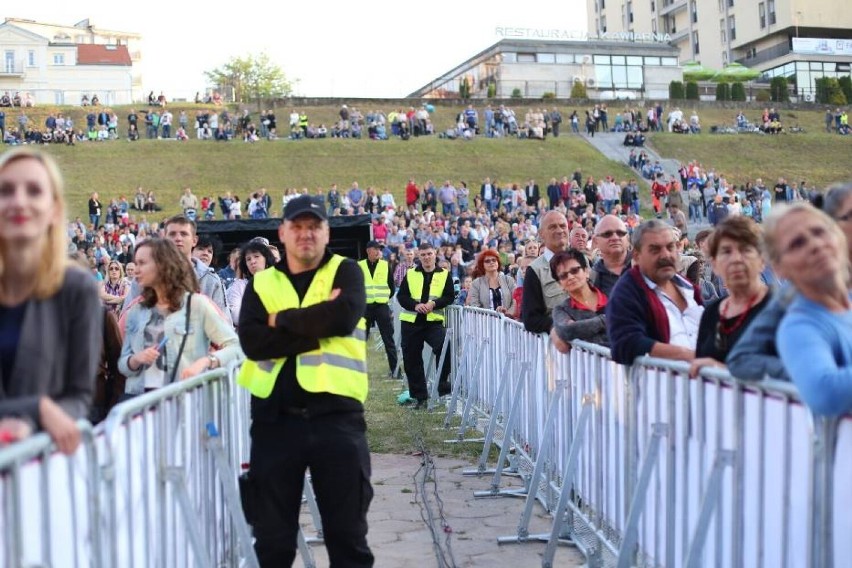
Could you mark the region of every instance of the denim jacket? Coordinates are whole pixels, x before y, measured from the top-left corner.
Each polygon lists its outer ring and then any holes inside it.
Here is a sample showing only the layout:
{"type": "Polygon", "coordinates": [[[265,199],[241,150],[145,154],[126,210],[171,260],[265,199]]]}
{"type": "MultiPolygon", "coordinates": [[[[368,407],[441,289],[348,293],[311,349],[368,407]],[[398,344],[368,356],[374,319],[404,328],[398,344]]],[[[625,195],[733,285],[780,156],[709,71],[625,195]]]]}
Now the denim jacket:
{"type": "MultiPolygon", "coordinates": [[[[201,294],[193,294],[189,326],[186,322],[186,303],[187,293],[180,309],[165,317],[164,330],[167,341],[166,345],[168,380],[171,376],[184,335],[189,334],[177,368],[176,380],[179,380],[181,371],[200,358],[208,354],[211,343],[219,346],[218,350],[212,353],[223,367],[236,360],[241,360],[244,356],[239,344],[238,336],[229,322],[225,320],[209,298],[201,294]]],[[[145,328],[151,319],[155,308],[148,308],[140,304],[135,304],[127,315],[124,340],[119,363],[119,371],[127,377],[125,392],[129,394],[140,394],[144,392],[143,367],[132,371],[129,366],[129,360],[132,355],[142,351],[151,345],[145,345],[145,328]]]]}

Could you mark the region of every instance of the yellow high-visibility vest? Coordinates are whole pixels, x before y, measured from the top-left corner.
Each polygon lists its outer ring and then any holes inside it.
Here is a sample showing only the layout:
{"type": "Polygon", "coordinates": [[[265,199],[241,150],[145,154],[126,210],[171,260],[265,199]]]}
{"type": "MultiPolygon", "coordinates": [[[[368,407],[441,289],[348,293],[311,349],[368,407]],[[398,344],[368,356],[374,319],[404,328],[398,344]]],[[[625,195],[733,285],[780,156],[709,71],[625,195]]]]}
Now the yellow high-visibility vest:
{"type": "MultiPolygon", "coordinates": [[[[441,297],[448,278],[449,272],[445,270],[436,269],[432,277],[429,290],[429,300],[436,300],[441,297]]],[[[423,272],[413,269],[406,273],[410,295],[418,303],[422,295],[424,280],[423,272]]],[[[444,309],[439,309],[428,313],[426,318],[427,322],[444,322],[444,309]]],[[[403,309],[400,315],[400,321],[414,323],[419,313],[415,311],[410,311],[403,309]]]]}
{"type": "MultiPolygon", "coordinates": [[[[353,398],[363,403],[366,399],[368,390],[365,319],[361,318],[350,336],[319,338],[319,349],[297,355],[296,374],[299,385],[306,391],[314,393],[324,392],[353,398]]],[[[270,313],[315,305],[329,298],[336,273],[344,257],[334,254],[331,259],[317,270],[301,304],[296,291],[287,276],[276,268],[270,268],[253,275],[254,288],[266,309],[270,313]]],[[[237,379],[238,384],[246,388],[257,398],[269,398],[279,374],[287,358],[258,361],[247,359],[243,364],[237,379]]]]}
{"type": "Polygon", "coordinates": [[[365,259],[358,262],[362,270],[364,275],[367,303],[387,304],[391,291],[387,284],[389,271],[389,266],[388,262],[382,259],[378,260],[373,276],[369,272],[368,261],[365,259]]]}

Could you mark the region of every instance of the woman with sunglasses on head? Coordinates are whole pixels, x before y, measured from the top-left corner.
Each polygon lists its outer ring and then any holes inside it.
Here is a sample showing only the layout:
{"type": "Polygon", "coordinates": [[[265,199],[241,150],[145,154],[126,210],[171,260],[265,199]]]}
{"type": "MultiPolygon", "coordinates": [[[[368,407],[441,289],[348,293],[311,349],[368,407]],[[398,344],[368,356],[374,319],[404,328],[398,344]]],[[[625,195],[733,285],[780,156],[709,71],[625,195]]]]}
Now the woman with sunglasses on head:
{"type": "Polygon", "coordinates": [[[590,267],[586,255],[581,251],[571,248],[555,253],[550,261],[551,274],[568,296],[566,300],[553,309],[553,326],[550,335],[555,348],[562,353],[567,353],[570,349],[570,342],[577,339],[608,346],[609,342],[607,334],[604,310],[607,303],[607,295],[590,283],[590,267]]]}
{"type": "Polygon", "coordinates": [[[119,363],[119,370],[126,378],[125,395],[134,396],[227,364],[242,357],[238,338],[233,328],[207,296],[198,293],[199,286],[193,267],[172,241],[161,238],[153,238],[144,241],[137,246],[135,257],[137,282],[141,289],[141,300],[129,309],[126,320],[125,336],[119,363]],[[214,344],[220,347],[211,353],[210,348],[214,344]]]}
{"type": "Polygon", "coordinates": [[[71,266],[67,259],[66,214],[62,178],[54,162],[49,156],[28,146],[8,151],[0,159],[0,433],[7,442],[27,437],[33,430],[41,429],[50,435],[59,450],[67,454],[73,453],[81,440],[76,420],[88,417],[102,341],[102,322],[97,287],[90,274],[71,266]]]}
{"type": "Polygon", "coordinates": [[[103,303],[112,313],[119,314],[130,287],[128,280],[125,278],[123,266],[117,260],[111,260],[108,264],[106,277],[103,282],[100,296],[103,303]]]}
{"type": "Polygon", "coordinates": [[[708,250],[713,272],[719,276],[728,295],[721,299],[707,304],[700,322],[696,347],[696,358],[692,362],[690,372],[692,376],[697,375],[701,368],[707,366],[725,368],[724,362],[728,354],[753,319],[765,308],[771,297],[771,290],[761,277],[764,267],[763,256],[763,237],[761,229],[751,218],[735,216],[726,219],[718,224],[708,239],[708,250]]]}
{"type": "Polygon", "coordinates": [[[511,318],[515,312],[514,300],[512,294],[515,288],[515,280],[502,272],[499,254],[493,250],[489,249],[484,251],[477,256],[475,267],[472,273],[473,280],[467,298],[467,306],[490,309],[511,318]]]}

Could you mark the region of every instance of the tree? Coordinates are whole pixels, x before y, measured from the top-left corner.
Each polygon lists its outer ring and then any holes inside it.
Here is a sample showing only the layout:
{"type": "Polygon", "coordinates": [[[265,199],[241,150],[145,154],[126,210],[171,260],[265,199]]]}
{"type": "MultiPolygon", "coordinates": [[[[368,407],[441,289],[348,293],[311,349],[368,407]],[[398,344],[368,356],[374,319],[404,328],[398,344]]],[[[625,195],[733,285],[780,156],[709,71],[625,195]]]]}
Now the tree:
{"type": "Polygon", "coordinates": [[[686,100],[700,100],[699,91],[697,82],[693,81],[688,81],[686,84],[686,100]]]}
{"type": "Polygon", "coordinates": [[[679,81],[671,81],[669,87],[669,98],[675,100],[681,100],[685,98],[685,93],[684,86],[683,82],[679,81]]]}
{"type": "Polygon", "coordinates": [[[716,87],[716,101],[727,101],[731,99],[730,91],[730,87],[729,83],[725,82],[719,82],[716,87]]]}
{"type": "Polygon", "coordinates": [[[572,85],[571,93],[570,95],[571,99],[587,99],[587,92],[585,84],[581,81],[574,81],[572,85]]]}
{"type": "Polygon", "coordinates": [[[263,100],[285,97],[292,93],[292,85],[281,68],[271,60],[267,54],[261,53],[256,55],[250,54],[243,57],[233,57],[221,67],[205,72],[205,76],[212,84],[221,89],[228,87],[232,88],[234,92],[234,100],[239,103],[251,101],[255,101],[260,109],[263,100]]]}
{"type": "Polygon", "coordinates": [[[742,82],[737,81],[731,84],[731,100],[736,101],[746,101],[747,99],[745,90],[742,82]]]}
{"type": "Polygon", "coordinates": [[[788,83],[786,77],[774,77],[770,83],[770,92],[771,100],[775,102],[789,102],[789,98],[788,83]]]}

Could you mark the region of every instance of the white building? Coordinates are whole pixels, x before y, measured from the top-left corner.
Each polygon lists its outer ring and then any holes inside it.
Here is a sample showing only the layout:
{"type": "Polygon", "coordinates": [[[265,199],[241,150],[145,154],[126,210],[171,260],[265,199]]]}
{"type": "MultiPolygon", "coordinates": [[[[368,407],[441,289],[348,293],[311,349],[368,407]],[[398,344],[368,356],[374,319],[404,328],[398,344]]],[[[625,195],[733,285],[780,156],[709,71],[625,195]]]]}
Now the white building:
{"type": "Polygon", "coordinates": [[[487,98],[490,91],[495,98],[541,98],[549,94],[557,98],[569,98],[574,82],[583,82],[591,99],[668,99],[669,82],[682,79],[682,70],[678,62],[678,51],[668,43],[668,37],[651,34],[599,37],[552,29],[498,28],[498,33],[505,38],[417,90],[409,96],[431,98],[458,98],[462,82],[468,82],[471,98],[487,98]]]}
{"type": "Polygon", "coordinates": [[[808,100],[813,96],[816,78],[849,76],[852,63],[852,12],[848,0],[587,0],[589,29],[601,33],[664,33],[670,35],[672,44],[678,48],[681,62],[696,61],[709,68],[720,70],[729,63],[737,62],[760,71],[762,82],[777,76],[784,76],[793,84],[798,94],[808,100]]]}
{"type": "Polygon", "coordinates": [[[103,105],[129,104],[143,99],[142,80],[136,64],[141,60],[140,36],[136,34],[98,29],[85,20],[73,26],[47,24],[26,20],[7,18],[0,28],[0,91],[30,93],[37,104],[79,104],[84,93],[90,98],[96,94],[103,105]]]}

